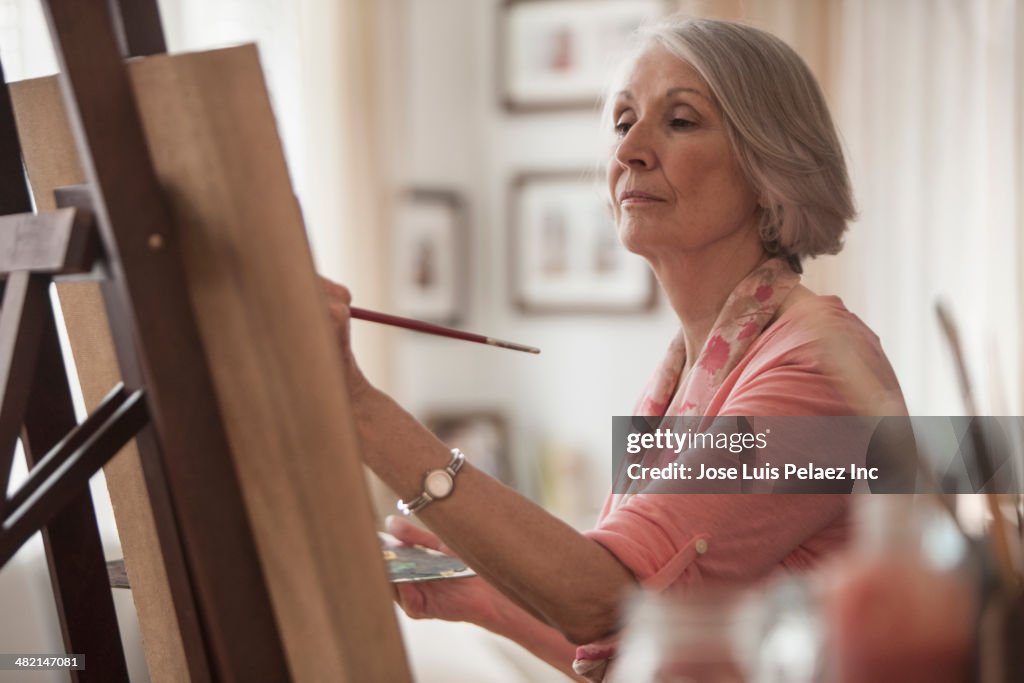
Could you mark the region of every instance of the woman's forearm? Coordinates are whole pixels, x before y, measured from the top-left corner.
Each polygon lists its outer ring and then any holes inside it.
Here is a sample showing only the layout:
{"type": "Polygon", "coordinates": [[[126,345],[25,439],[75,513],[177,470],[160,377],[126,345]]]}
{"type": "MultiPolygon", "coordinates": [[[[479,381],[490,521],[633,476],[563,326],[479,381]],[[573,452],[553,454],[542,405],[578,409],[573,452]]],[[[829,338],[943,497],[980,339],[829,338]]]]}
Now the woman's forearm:
{"type": "MultiPolygon", "coordinates": [[[[609,552],[514,491],[469,465],[458,474],[452,495],[425,508],[417,515],[457,554],[501,592],[559,630],[570,641],[580,643],[592,641],[615,629],[620,598],[633,583],[633,577],[609,552]]],[[[353,409],[366,463],[405,501],[420,494],[426,471],[445,467],[451,458],[448,449],[389,397],[374,390],[353,398],[353,409]]]]}

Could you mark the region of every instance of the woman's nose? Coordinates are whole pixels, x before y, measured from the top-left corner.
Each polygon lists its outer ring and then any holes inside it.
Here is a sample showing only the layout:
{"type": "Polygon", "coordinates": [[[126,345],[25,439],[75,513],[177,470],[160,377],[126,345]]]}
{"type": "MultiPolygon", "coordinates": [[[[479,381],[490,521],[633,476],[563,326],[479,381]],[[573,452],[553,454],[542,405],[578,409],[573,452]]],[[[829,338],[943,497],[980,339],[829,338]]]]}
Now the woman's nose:
{"type": "Polygon", "coordinates": [[[626,168],[650,170],[655,166],[657,158],[650,139],[650,133],[642,123],[633,124],[620,141],[616,149],[615,156],[619,164],[626,168]]]}

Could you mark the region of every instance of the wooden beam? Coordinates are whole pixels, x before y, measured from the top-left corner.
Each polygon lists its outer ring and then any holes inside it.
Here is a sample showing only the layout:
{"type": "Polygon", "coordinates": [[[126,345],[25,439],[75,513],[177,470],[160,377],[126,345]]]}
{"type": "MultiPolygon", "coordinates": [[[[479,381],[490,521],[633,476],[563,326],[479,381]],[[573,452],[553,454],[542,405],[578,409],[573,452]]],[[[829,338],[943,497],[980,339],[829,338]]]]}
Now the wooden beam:
{"type": "Polygon", "coordinates": [[[0,215],[14,214],[31,212],[33,208],[22,162],[22,152],[11,99],[11,95],[4,76],[2,65],[0,65],[0,117],[0,215]]]}
{"type": "MultiPolygon", "coordinates": [[[[75,425],[73,412],[70,426],[65,430],[60,439],[51,444],[44,443],[48,440],[44,437],[35,439],[29,444],[33,448],[32,467],[25,480],[8,499],[8,507],[17,508],[34,495],[71,454],[97,433],[101,426],[124,404],[128,397],[123,385],[119,385],[113,389],[100,406],[93,411],[80,425],[75,425]]],[[[26,423],[38,424],[43,419],[63,421],[62,408],[49,405],[46,413],[26,419],[26,423]]],[[[52,431],[47,427],[46,432],[52,431]]]]}
{"type": "MultiPolygon", "coordinates": [[[[48,287],[49,277],[22,271],[10,275],[7,280],[0,309],[0,492],[7,491],[16,444],[23,424],[32,381],[36,366],[36,359],[45,317],[49,311],[48,287]]],[[[0,511],[6,506],[0,505],[0,511]]]]}
{"type": "MultiPolygon", "coordinates": [[[[103,548],[89,490],[87,484],[80,494],[58,512],[41,531],[66,653],[89,653],[89,669],[69,671],[73,683],[105,682],[128,683],[128,673],[111,592],[107,584],[103,548]]],[[[36,469],[37,455],[54,447],[76,424],[69,385],[52,309],[46,299],[35,371],[26,404],[22,442],[30,471],[29,481],[45,476],[50,468],[36,469]]],[[[0,213],[26,213],[32,208],[9,91],[0,71],[0,213]]],[[[66,222],[67,229],[55,263],[62,263],[66,268],[68,258],[84,257],[95,243],[80,236],[87,223],[85,214],[77,213],[66,222]]],[[[3,253],[20,257],[25,242],[35,244],[36,232],[15,232],[20,238],[3,253]]],[[[6,263],[4,273],[32,267],[36,263],[15,258],[6,263]]],[[[0,510],[16,509],[26,500],[14,500],[0,506],[0,510]]],[[[37,489],[23,485],[20,491],[37,489]]],[[[30,278],[25,272],[15,278],[30,278]]],[[[57,457],[48,461],[59,466],[57,457]]],[[[53,245],[52,239],[42,245],[53,245]]]]}
{"type": "MultiPolygon", "coordinates": [[[[89,486],[87,482],[78,494],[52,517],[42,531],[50,576],[66,653],[87,653],[88,668],[69,671],[72,683],[129,683],[129,675],[107,573],[102,541],[89,486]]],[[[70,454],[94,433],[94,429],[78,432],[70,388],[53,312],[46,316],[32,389],[26,413],[22,442],[30,470],[29,478],[19,490],[27,493],[25,500],[40,488],[35,482],[43,483],[63,462],[58,457],[46,458],[43,454],[63,451],[70,454]]],[[[106,402],[99,414],[93,416],[92,424],[104,423],[127,398],[122,389],[117,395],[119,400],[106,402]]],[[[20,506],[21,502],[12,501],[12,507],[20,506]]]]}
{"type": "Polygon", "coordinates": [[[125,57],[136,57],[160,54],[167,51],[161,23],[159,9],[156,0],[108,0],[121,52],[125,57]]]}
{"type": "Polygon", "coordinates": [[[99,245],[95,232],[91,213],[79,209],[67,208],[36,214],[28,213],[0,216],[0,274],[23,271],[52,275],[86,273],[90,271],[99,256],[99,245]]]}
{"type": "Polygon", "coordinates": [[[81,494],[89,479],[133,437],[148,421],[149,417],[143,392],[139,390],[135,392],[98,428],[94,434],[68,456],[58,458],[63,462],[38,489],[18,507],[6,513],[0,533],[0,565],[4,564],[31,535],[37,531],[65,506],[81,494]]]}

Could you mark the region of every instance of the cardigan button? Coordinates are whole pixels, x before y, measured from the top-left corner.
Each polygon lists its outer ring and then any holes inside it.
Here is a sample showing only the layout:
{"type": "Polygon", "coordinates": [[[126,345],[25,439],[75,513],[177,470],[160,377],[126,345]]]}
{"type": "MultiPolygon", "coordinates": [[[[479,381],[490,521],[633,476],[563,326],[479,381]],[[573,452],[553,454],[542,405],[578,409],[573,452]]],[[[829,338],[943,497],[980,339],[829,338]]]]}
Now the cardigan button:
{"type": "Polygon", "coordinates": [[[706,553],[708,549],[708,543],[706,539],[701,538],[696,541],[695,548],[697,554],[702,555],[706,553]]]}

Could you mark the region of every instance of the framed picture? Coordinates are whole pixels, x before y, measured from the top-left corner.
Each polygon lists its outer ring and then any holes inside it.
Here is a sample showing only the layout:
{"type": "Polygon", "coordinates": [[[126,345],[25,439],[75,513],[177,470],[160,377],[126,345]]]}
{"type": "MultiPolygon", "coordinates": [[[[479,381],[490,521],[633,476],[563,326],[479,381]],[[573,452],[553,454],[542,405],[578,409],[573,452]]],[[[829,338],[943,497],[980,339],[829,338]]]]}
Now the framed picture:
{"type": "Polygon", "coordinates": [[[643,259],[627,251],[619,242],[608,201],[600,184],[584,171],[523,174],[514,180],[510,194],[511,216],[510,220],[511,290],[516,303],[522,311],[534,313],[634,313],[652,308],[656,301],[656,288],[653,273],[643,259]]]}
{"type": "Polygon", "coordinates": [[[450,447],[458,447],[474,466],[510,486],[514,484],[509,452],[507,424],[503,416],[496,412],[478,411],[429,414],[423,423],[443,442],[450,447]]]}
{"type": "Polygon", "coordinates": [[[402,194],[395,216],[394,250],[396,261],[392,270],[395,279],[394,289],[397,310],[403,315],[432,322],[450,325],[456,323],[464,312],[466,287],[465,268],[466,244],[466,228],[463,204],[455,193],[441,190],[411,189],[402,194]]]}
{"type": "Polygon", "coordinates": [[[512,111],[594,108],[607,84],[611,71],[626,54],[630,36],[639,25],[665,15],[669,4],[663,0],[506,0],[499,13],[499,78],[500,96],[506,108],[512,111]]]}

